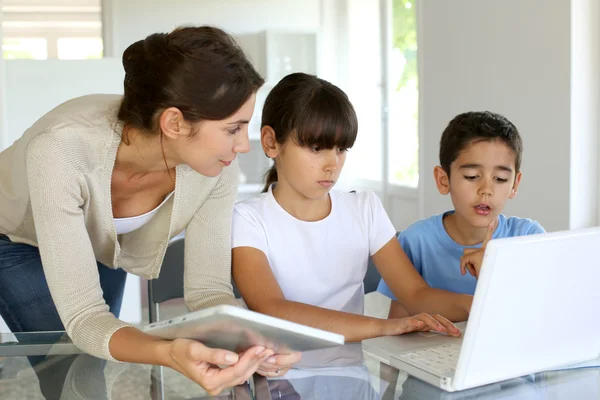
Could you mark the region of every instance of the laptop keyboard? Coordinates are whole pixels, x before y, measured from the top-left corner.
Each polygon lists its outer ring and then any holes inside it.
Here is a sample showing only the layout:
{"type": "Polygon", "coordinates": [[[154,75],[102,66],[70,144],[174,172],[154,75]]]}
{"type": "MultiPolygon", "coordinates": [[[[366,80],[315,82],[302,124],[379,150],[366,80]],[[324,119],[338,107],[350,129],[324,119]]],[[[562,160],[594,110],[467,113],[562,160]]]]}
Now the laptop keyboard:
{"type": "Polygon", "coordinates": [[[436,347],[426,348],[395,356],[400,360],[426,371],[439,376],[444,376],[454,371],[457,365],[461,344],[449,344],[436,347]]]}

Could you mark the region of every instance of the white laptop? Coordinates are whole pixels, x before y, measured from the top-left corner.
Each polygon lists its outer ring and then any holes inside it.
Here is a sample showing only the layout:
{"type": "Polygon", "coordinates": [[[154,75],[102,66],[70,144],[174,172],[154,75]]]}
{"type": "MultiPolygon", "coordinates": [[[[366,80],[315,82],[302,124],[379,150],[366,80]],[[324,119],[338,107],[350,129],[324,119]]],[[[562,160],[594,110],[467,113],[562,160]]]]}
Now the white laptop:
{"type": "Polygon", "coordinates": [[[199,340],[208,347],[225,349],[233,351],[242,351],[253,346],[262,346],[275,349],[281,354],[287,352],[316,350],[340,346],[345,343],[344,335],[334,333],[277,318],[230,305],[221,305],[189,313],[177,317],[146,325],[141,330],[151,335],[167,339],[186,338],[199,340]]]}
{"type": "Polygon", "coordinates": [[[548,370],[557,369],[600,358],[600,289],[600,227],[493,240],[488,243],[468,323],[458,326],[464,328],[464,336],[460,339],[429,332],[371,339],[363,342],[363,349],[383,361],[433,385],[448,391],[458,391],[548,370]]]}

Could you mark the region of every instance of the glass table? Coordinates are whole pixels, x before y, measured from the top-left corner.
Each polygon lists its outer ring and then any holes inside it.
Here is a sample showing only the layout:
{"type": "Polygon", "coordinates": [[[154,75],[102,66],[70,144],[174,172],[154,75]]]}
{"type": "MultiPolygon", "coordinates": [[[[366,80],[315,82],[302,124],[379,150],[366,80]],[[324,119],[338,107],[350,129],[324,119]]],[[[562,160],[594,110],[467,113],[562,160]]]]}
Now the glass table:
{"type": "Polygon", "coordinates": [[[595,368],[543,373],[456,393],[448,393],[410,376],[404,372],[381,363],[362,348],[361,344],[349,344],[338,348],[304,354],[302,362],[280,379],[266,379],[256,374],[247,384],[230,389],[216,397],[209,396],[201,387],[171,369],[137,364],[109,362],[81,353],[63,332],[41,332],[26,334],[0,334],[0,400],[43,399],[209,399],[272,399],[325,399],[330,400],[367,399],[507,399],[600,399],[600,368],[595,368]]]}

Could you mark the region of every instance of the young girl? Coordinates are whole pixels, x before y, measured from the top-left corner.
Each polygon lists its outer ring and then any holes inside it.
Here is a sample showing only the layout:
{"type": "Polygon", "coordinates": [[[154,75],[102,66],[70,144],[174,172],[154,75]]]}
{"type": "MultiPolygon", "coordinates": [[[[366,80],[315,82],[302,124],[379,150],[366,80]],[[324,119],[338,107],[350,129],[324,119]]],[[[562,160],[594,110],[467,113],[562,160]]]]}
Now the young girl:
{"type": "Polygon", "coordinates": [[[358,128],[356,114],[345,93],[331,83],[310,75],[296,73],[284,77],[272,90],[265,101],[261,126],[261,142],[265,154],[275,162],[269,173],[264,193],[235,205],[233,224],[233,277],[248,307],[259,312],[341,334],[350,342],[381,336],[400,334],[417,330],[436,330],[457,336],[461,333],[449,320],[466,320],[472,297],[430,288],[413,267],[395,237],[395,230],[376,195],[371,192],[351,193],[332,190],[344,165],[347,150],[353,146],[358,128]],[[363,316],[363,280],[366,274],[369,256],[404,307],[414,316],[401,319],[379,319],[363,316]]]}

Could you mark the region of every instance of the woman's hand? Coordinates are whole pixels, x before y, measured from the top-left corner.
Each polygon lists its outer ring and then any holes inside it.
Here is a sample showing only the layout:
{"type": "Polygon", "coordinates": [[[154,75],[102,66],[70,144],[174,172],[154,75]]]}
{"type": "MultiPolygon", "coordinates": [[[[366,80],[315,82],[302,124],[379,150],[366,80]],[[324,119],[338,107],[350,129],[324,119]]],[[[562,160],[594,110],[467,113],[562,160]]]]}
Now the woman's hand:
{"type": "Polygon", "coordinates": [[[454,324],[444,317],[438,314],[432,315],[422,313],[413,316],[400,319],[392,319],[382,320],[382,336],[389,336],[402,334],[417,331],[435,331],[447,334],[456,337],[461,337],[461,332],[454,324]]]}
{"type": "Polygon", "coordinates": [[[251,348],[239,355],[226,350],[209,348],[197,341],[186,339],[177,339],[169,343],[168,348],[167,365],[200,385],[211,395],[217,395],[226,388],[242,384],[257,370],[262,363],[274,354],[272,350],[257,346],[251,348]]]}
{"type": "Polygon", "coordinates": [[[300,361],[302,357],[302,353],[298,352],[293,352],[295,353],[274,355],[270,357],[261,364],[256,372],[266,377],[277,377],[285,375],[290,368],[295,364],[300,361]]]}

